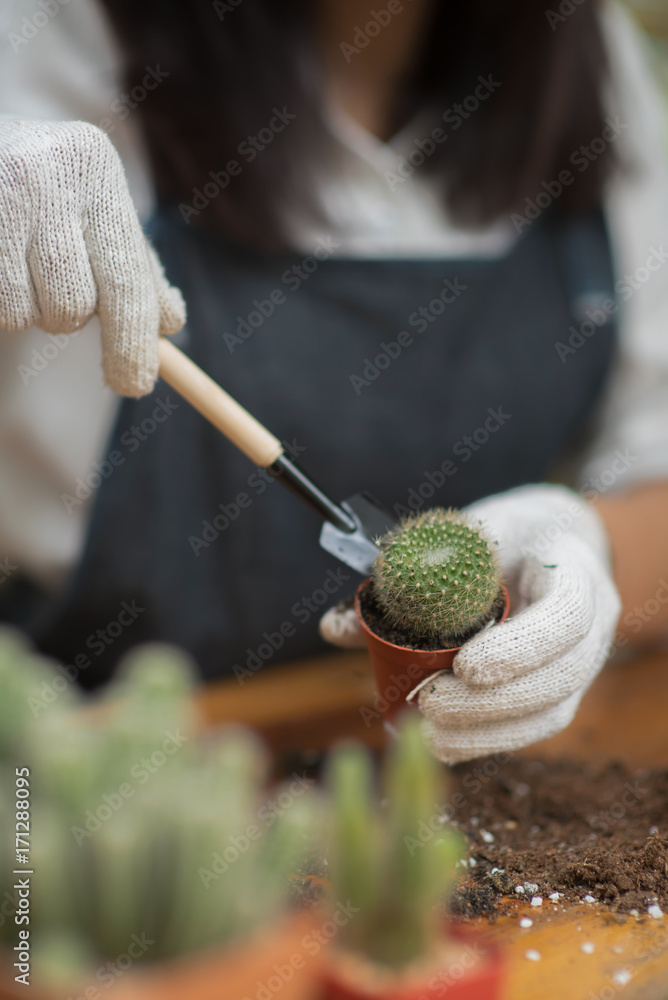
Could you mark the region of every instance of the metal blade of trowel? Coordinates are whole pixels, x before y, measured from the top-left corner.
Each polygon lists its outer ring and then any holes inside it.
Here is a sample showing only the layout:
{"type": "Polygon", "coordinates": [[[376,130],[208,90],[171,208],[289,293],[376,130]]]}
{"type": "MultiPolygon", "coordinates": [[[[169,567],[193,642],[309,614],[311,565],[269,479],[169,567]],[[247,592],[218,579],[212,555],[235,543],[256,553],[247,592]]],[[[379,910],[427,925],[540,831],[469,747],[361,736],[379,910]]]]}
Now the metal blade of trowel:
{"type": "Polygon", "coordinates": [[[329,521],[324,523],[320,534],[320,546],[362,575],[368,575],[380,551],[376,541],[394,527],[395,521],[370,493],[365,492],[351,497],[339,504],[355,521],[356,527],[353,532],[345,532],[329,521]]]}
{"type": "Polygon", "coordinates": [[[167,338],[162,337],[159,344],[160,376],[257,465],[265,468],[320,515],[325,521],[320,537],[320,544],[328,552],[361,574],[367,575],[379,553],[377,540],[394,526],[395,520],[369,493],[360,493],[338,504],[331,500],[285,452],[282,443],[185,355],[167,338]]]}
{"type": "Polygon", "coordinates": [[[321,547],[351,568],[363,575],[368,575],[379,553],[378,540],[394,527],[395,521],[391,514],[370,494],[366,492],[357,494],[338,504],[332,501],[306,474],[303,470],[283,454],[269,467],[269,471],[273,474],[325,519],[320,535],[321,547]]]}

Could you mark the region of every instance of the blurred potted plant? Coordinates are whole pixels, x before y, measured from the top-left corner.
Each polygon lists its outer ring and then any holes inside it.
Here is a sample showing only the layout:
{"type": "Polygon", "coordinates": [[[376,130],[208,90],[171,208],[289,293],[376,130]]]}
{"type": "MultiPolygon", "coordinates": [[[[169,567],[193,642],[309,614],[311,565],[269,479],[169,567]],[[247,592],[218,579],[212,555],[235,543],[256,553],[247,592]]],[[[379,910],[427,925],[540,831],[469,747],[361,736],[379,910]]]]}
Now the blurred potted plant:
{"type": "Polygon", "coordinates": [[[334,752],[329,764],[329,788],[332,799],[330,875],[333,900],[347,902],[350,918],[341,925],[324,973],[322,1000],[443,1000],[495,1000],[501,984],[501,967],[497,953],[484,954],[474,942],[447,928],[443,911],[454,876],[454,867],[464,848],[461,836],[451,827],[440,823],[434,811],[443,799],[443,770],[424,746],[417,718],[408,716],[401,722],[398,742],[392,747],[384,772],[384,806],[373,793],[373,765],[366,749],[348,745],[334,752]]]}
{"type": "MultiPolygon", "coordinates": [[[[290,873],[301,852],[311,821],[309,795],[294,796],[289,808],[261,820],[267,763],[263,749],[248,731],[236,727],[197,739],[191,694],[193,680],[189,663],[173,649],[155,646],[130,655],[106,694],[89,706],[49,663],[31,654],[17,635],[0,634],[0,811],[3,829],[14,829],[16,769],[28,768],[31,798],[29,839],[30,901],[30,983],[34,997],[114,995],[142,1000],[210,1000],[252,998],[286,961],[301,954],[300,942],[313,920],[308,915],[287,916],[290,873]]],[[[18,931],[9,901],[16,905],[13,870],[20,866],[5,836],[0,861],[0,896],[4,903],[0,937],[5,943],[0,997],[24,996],[25,986],[15,980],[18,931]]],[[[299,977],[295,964],[284,997],[310,997],[310,978],[299,977]]]]}
{"type": "Polygon", "coordinates": [[[450,668],[457,652],[465,642],[482,629],[504,620],[509,610],[508,594],[501,580],[493,549],[480,526],[472,523],[463,512],[436,508],[407,518],[380,540],[381,552],[373,567],[372,576],[361,584],[355,597],[355,609],[366,639],[384,716],[391,721],[405,705],[405,696],[425,679],[437,671],[450,668]]]}

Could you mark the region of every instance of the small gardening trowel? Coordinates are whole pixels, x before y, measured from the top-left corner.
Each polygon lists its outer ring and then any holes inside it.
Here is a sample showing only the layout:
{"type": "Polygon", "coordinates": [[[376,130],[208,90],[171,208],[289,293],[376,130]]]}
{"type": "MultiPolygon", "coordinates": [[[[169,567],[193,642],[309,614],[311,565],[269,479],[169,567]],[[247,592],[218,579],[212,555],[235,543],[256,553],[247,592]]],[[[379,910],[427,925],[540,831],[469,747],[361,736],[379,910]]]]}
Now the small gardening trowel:
{"type": "Polygon", "coordinates": [[[325,519],[320,536],[320,544],[325,550],[362,575],[368,575],[379,551],[376,540],[394,526],[394,518],[368,493],[357,494],[338,504],[331,500],[285,453],[281,442],[265,428],[172,343],[163,336],[159,342],[160,376],[253,462],[267,470],[325,519]]]}

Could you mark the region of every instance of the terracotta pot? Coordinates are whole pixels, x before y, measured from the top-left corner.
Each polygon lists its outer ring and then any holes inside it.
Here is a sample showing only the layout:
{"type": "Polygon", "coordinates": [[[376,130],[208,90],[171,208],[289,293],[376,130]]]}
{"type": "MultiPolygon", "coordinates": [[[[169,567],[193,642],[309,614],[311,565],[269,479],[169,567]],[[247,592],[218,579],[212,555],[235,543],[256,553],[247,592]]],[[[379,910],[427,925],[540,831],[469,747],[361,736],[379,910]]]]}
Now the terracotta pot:
{"type": "MultiPolygon", "coordinates": [[[[369,582],[367,578],[358,588],[355,598],[355,611],[364,633],[374,673],[379,699],[379,707],[385,719],[391,723],[399,713],[407,708],[406,696],[424,680],[433,674],[444,669],[451,669],[454,658],[461,646],[440,650],[414,650],[391,643],[377,636],[365,622],[361,614],[360,595],[369,582]]],[[[503,622],[509,614],[509,596],[506,588],[502,587],[505,600],[504,610],[498,621],[503,622]]]]}
{"type": "Polygon", "coordinates": [[[496,1000],[500,997],[504,971],[501,953],[493,948],[482,953],[472,935],[450,930],[449,936],[452,942],[451,952],[414,978],[404,980],[388,978],[381,984],[378,979],[373,966],[357,959],[348,960],[348,956],[337,956],[333,948],[328,963],[323,969],[322,987],[317,1000],[496,1000]]]}
{"type": "Polygon", "coordinates": [[[29,993],[31,1000],[64,1000],[70,998],[110,997],[114,1000],[222,1000],[242,1000],[279,993],[282,1000],[313,1000],[320,980],[324,953],[314,954],[312,949],[305,948],[304,940],[317,925],[313,915],[301,913],[224,949],[208,951],[128,971],[107,988],[94,976],[86,982],[73,984],[66,990],[55,992],[40,988],[40,984],[31,982],[29,990],[14,981],[13,959],[0,952],[0,1000],[17,1000],[29,993]]]}

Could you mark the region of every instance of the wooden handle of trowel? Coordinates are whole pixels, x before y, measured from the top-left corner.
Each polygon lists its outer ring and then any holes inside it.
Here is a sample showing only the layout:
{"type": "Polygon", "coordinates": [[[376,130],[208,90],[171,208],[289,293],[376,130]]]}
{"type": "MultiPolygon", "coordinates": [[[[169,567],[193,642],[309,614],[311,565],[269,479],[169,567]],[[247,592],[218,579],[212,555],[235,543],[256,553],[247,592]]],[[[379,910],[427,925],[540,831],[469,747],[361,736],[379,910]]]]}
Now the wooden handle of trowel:
{"type": "Polygon", "coordinates": [[[354,532],[358,525],[348,512],[334,502],[285,454],[281,441],[274,436],[173,344],[165,336],[159,339],[160,375],[171,386],[256,465],[267,468],[304,501],[325,519],[346,532],[354,532]]]}
{"type": "Polygon", "coordinates": [[[161,337],[159,341],[160,376],[251,460],[256,465],[266,467],[273,465],[283,453],[283,447],[280,441],[272,434],[182,352],[166,337],[161,337]]]}

